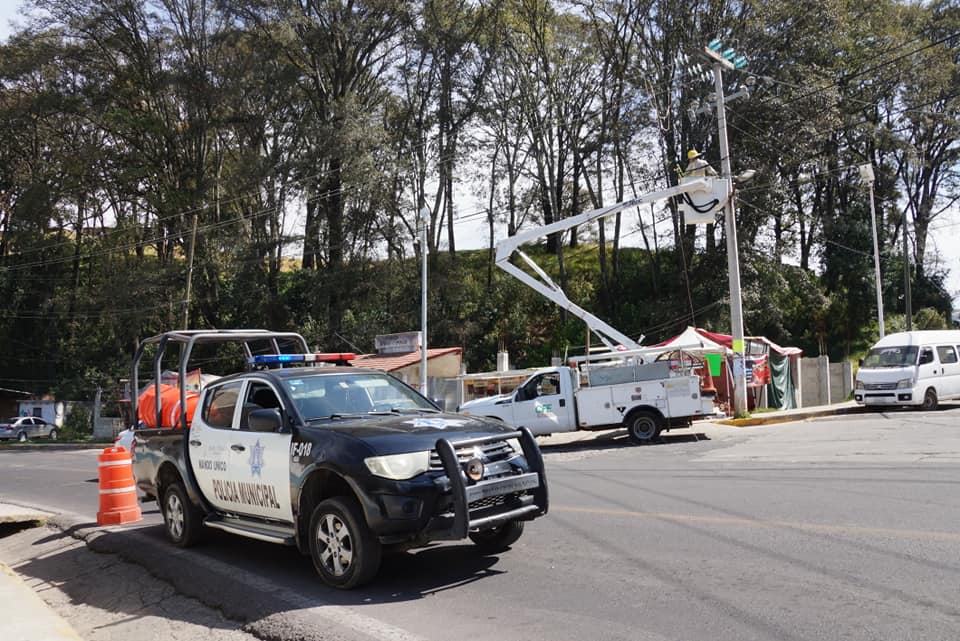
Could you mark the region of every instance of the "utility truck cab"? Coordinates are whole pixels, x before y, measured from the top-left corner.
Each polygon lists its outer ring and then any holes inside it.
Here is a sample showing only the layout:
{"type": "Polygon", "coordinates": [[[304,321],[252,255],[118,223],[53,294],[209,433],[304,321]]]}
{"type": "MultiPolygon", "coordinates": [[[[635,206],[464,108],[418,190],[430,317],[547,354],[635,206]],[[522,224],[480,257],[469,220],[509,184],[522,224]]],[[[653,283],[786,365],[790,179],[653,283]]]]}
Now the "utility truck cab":
{"type": "Polygon", "coordinates": [[[694,418],[704,418],[714,413],[713,394],[701,393],[700,376],[682,368],[679,359],[648,362],[626,360],[622,362],[583,368],[560,366],[538,370],[510,394],[472,400],[460,406],[459,413],[496,419],[515,427],[523,426],[536,435],[583,430],[597,430],[624,427],[635,442],[644,443],[656,438],[661,431],[681,427],[688,427],[694,418]]]}
{"type": "Polygon", "coordinates": [[[868,406],[919,406],[923,409],[931,410],[937,407],[940,400],[960,399],[960,330],[926,330],[890,334],[881,339],[871,348],[861,364],[856,376],[854,398],[857,403],[868,406]]]}

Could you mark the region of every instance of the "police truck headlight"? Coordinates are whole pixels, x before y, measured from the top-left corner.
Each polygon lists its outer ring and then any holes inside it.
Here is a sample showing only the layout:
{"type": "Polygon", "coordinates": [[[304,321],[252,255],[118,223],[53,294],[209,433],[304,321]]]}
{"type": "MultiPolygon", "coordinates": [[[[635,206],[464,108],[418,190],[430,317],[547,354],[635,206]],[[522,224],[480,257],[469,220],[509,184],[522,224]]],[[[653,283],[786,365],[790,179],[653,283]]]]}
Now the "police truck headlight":
{"type": "Polygon", "coordinates": [[[430,451],[417,452],[366,458],[364,462],[371,473],[377,476],[393,480],[407,480],[429,470],[430,451]]]}
{"type": "Polygon", "coordinates": [[[906,378],[898,381],[897,385],[897,389],[911,389],[914,385],[914,378],[906,378]]]}

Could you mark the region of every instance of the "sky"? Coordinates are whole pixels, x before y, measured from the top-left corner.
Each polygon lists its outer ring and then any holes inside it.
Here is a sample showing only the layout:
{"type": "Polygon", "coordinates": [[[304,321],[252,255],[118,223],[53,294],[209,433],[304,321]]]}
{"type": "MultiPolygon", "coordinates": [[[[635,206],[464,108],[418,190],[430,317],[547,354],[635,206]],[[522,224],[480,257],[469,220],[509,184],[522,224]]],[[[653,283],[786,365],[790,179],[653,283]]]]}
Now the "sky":
{"type": "MultiPolygon", "coordinates": [[[[955,311],[960,309],[960,208],[956,207],[940,215],[932,225],[928,239],[928,256],[935,252],[940,255],[943,267],[950,271],[945,287],[952,297],[955,311]]],[[[486,230],[481,218],[478,225],[468,224],[458,225],[455,229],[457,236],[457,247],[465,249],[483,247],[487,241],[486,230]]],[[[18,0],[0,0],[0,39],[5,41],[12,31],[10,21],[22,21],[16,12],[23,3],[18,0]]]]}

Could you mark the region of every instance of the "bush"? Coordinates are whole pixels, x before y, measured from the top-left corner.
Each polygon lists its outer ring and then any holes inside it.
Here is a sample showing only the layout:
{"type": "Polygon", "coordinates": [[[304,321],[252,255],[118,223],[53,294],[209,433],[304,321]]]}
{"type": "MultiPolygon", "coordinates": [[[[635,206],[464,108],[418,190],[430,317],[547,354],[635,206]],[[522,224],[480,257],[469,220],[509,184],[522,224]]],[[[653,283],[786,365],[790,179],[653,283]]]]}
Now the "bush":
{"type": "Polygon", "coordinates": [[[61,428],[61,438],[70,439],[89,438],[92,434],[92,416],[90,411],[85,407],[81,405],[75,405],[67,415],[61,428]]]}

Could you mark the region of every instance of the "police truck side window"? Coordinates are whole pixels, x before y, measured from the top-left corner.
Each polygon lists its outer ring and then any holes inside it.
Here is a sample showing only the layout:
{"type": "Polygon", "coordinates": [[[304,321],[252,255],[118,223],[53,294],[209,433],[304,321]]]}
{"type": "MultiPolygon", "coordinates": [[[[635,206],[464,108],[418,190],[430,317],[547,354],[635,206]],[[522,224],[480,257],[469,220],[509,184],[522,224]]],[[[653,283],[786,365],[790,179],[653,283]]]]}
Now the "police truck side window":
{"type": "Polygon", "coordinates": [[[231,429],[233,417],[239,395],[240,383],[230,383],[211,390],[207,397],[203,410],[203,419],[206,424],[212,427],[231,429]]]}

